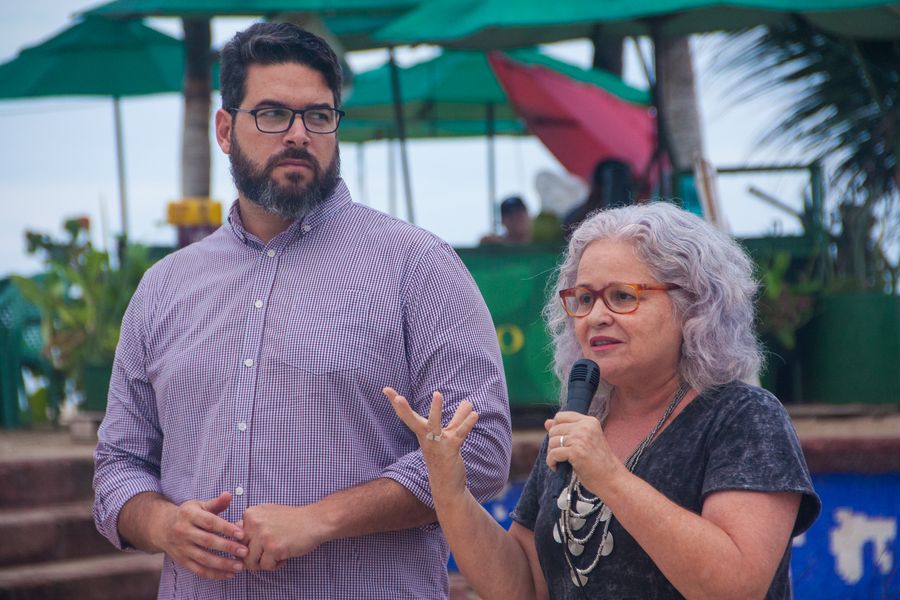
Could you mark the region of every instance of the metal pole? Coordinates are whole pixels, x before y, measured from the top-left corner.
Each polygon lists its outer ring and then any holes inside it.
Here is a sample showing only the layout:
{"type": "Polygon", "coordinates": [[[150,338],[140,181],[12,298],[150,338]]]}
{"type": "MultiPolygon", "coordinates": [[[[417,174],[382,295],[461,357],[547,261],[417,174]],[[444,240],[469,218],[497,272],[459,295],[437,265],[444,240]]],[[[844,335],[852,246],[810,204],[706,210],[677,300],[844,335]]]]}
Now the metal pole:
{"type": "Polygon", "coordinates": [[[658,31],[658,24],[656,20],[652,20],[650,26],[654,57],[653,71],[654,75],[650,89],[652,102],[656,109],[657,141],[657,147],[655,155],[657,161],[658,179],[660,198],[671,198],[674,188],[673,181],[666,175],[665,162],[666,157],[672,166],[672,177],[677,167],[677,162],[668,139],[663,107],[666,100],[660,84],[659,62],[659,47],[661,40],[661,36],[658,31]]]}
{"type": "Polygon", "coordinates": [[[364,143],[360,141],[357,145],[357,169],[359,193],[358,191],[359,200],[368,205],[366,190],[365,192],[365,164],[364,143]]]}
{"type": "Polygon", "coordinates": [[[114,126],[117,168],[119,191],[119,204],[120,212],[121,232],[122,238],[127,238],[128,234],[128,226],[127,203],[125,173],[125,166],[124,149],[120,100],[118,96],[113,96],[114,126]]]}
{"type": "Polygon", "coordinates": [[[488,188],[488,198],[490,211],[489,220],[492,232],[498,233],[497,205],[496,188],[496,159],[495,136],[495,106],[489,102],[486,107],[486,133],[488,160],[487,168],[488,188]]]}
{"type": "Polygon", "coordinates": [[[406,149],[406,139],[399,70],[395,60],[394,47],[389,47],[389,60],[395,119],[397,124],[398,139],[400,150],[400,156],[407,212],[407,220],[411,223],[415,223],[412,192],[411,187],[409,167],[406,149]]]}
{"type": "Polygon", "coordinates": [[[395,162],[396,158],[394,138],[388,138],[386,142],[388,173],[388,213],[392,216],[398,216],[397,202],[396,167],[395,162]]]}

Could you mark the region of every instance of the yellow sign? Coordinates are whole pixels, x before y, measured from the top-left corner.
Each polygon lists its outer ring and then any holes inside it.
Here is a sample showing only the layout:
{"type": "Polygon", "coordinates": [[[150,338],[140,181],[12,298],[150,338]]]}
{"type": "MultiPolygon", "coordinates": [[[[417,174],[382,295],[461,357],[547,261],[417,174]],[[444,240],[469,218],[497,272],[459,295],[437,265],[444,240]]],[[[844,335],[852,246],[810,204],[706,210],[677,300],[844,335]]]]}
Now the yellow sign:
{"type": "Polygon", "coordinates": [[[167,209],[167,222],[177,226],[185,226],[222,225],[222,204],[209,198],[192,197],[169,203],[167,209]]]}
{"type": "Polygon", "coordinates": [[[503,355],[512,355],[518,353],[524,345],[525,337],[523,332],[520,327],[514,324],[501,324],[496,327],[499,345],[503,355]]]}

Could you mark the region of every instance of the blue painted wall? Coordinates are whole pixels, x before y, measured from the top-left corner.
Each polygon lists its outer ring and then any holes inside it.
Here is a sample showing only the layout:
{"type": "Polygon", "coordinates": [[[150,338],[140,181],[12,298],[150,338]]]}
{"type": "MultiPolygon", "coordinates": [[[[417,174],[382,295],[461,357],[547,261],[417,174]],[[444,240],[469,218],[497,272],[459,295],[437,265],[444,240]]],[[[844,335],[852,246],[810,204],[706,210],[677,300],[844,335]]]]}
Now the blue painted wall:
{"type": "MultiPolygon", "coordinates": [[[[900,541],[897,536],[900,525],[900,474],[869,475],[853,474],[813,474],[813,483],[823,502],[823,510],[818,520],[806,533],[794,540],[791,566],[795,600],[885,600],[900,599],[900,541]]],[[[521,494],[523,481],[508,486],[500,497],[485,504],[485,508],[507,529],[510,524],[509,515],[521,494]]],[[[450,569],[457,570],[451,556],[450,569]]]]}
{"type": "Polygon", "coordinates": [[[865,475],[859,474],[813,474],[813,483],[823,502],[823,510],[818,520],[806,533],[793,541],[792,574],[796,600],[875,600],[900,599],[900,542],[898,538],[898,523],[900,519],[900,474],[865,475]]]}

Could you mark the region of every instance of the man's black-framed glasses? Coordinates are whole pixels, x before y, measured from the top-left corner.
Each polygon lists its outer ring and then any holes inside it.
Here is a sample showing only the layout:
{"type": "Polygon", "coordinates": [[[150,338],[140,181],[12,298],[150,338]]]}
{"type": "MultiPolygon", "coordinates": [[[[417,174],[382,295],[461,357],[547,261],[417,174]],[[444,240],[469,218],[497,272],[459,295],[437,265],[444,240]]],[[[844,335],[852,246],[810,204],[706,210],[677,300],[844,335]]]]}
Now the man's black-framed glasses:
{"type": "Polygon", "coordinates": [[[230,108],[230,111],[250,114],[254,117],[257,129],[263,133],[282,133],[287,131],[293,126],[296,116],[299,115],[306,130],[312,133],[323,134],[333,133],[338,129],[341,119],[345,115],[344,111],[328,107],[323,107],[303,109],[294,109],[283,107],[264,107],[253,109],[230,108]]]}

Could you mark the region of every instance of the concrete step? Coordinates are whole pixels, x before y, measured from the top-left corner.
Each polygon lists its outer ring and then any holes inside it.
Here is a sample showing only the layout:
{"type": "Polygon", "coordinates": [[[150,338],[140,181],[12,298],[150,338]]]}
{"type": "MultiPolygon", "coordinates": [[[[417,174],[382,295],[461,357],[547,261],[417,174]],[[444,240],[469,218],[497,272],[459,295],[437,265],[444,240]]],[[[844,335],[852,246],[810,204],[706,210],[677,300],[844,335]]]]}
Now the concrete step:
{"type": "Polygon", "coordinates": [[[0,568],[0,600],[151,600],[156,599],[163,559],[162,554],[152,555],[133,553],[119,553],[112,555],[34,565],[24,565],[0,568]]]}
{"type": "Polygon", "coordinates": [[[93,499],[92,483],[94,466],[92,458],[85,456],[40,459],[0,460],[0,480],[3,484],[0,488],[0,509],[23,508],[88,500],[93,499]]]}
{"type": "Polygon", "coordinates": [[[86,501],[21,509],[8,509],[0,510],[0,552],[0,567],[80,558],[116,552],[115,548],[96,531],[92,515],[91,501],[86,501]]]}

